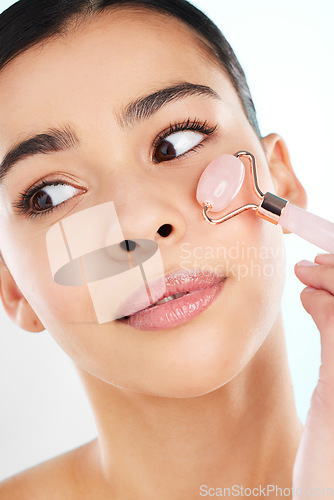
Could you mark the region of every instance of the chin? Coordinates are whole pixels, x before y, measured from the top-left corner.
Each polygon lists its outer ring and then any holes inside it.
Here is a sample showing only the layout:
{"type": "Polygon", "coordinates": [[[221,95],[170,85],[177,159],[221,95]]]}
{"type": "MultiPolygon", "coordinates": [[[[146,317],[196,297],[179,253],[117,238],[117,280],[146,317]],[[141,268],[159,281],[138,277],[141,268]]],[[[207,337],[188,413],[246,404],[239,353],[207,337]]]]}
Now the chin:
{"type": "Polygon", "coordinates": [[[152,380],[148,381],[145,388],[143,383],[141,388],[137,387],[133,389],[136,392],[150,396],[169,398],[193,398],[203,396],[224,386],[239,373],[240,368],[235,366],[230,366],[228,372],[220,365],[218,369],[213,371],[212,366],[207,369],[200,367],[195,371],[189,371],[183,375],[178,374],[170,375],[166,378],[160,377],[156,377],[154,387],[152,387],[152,380]]]}

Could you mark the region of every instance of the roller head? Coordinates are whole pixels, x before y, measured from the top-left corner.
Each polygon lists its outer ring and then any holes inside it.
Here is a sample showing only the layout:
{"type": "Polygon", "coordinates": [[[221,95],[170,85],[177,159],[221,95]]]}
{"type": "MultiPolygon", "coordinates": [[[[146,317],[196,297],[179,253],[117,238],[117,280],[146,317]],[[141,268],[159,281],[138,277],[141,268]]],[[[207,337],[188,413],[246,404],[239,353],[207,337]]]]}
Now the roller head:
{"type": "Polygon", "coordinates": [[[228,206],[240,190],[245,176],[245,169],[241,160],[230,154],[223,154],[215,159],[206,167],[201,176],[198,184],[196,196],[198,202],[202,207],[207,201],[212,207],[211,212],[220,212],[228,206]]]}

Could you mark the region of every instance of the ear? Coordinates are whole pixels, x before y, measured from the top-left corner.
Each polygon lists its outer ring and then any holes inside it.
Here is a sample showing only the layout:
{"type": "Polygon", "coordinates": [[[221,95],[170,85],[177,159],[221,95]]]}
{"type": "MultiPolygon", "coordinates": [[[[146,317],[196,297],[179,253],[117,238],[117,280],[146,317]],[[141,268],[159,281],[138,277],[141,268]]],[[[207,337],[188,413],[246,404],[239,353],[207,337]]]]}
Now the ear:
{"type": "Polygon", "coordinates": [[[294,172],[287,147],[283,139],[278,134],[272,133],[262,139],[262,142],[275,188],[275,194],[287,200],[293,204],[305,209],[307,205],[307,196],[303,187],[297,178],[294,172]]]}
{"type": "MultiPolygon", "coordinates": [[[[262,143],[267,159],[275,190],[274,194],[286,199],[293,204],[305,209],[307,205],[307,196],[303,187],[297,178],[294,172],[287,147],[283,139],[278,134],[272,133],[262,139],[262,143]]],[[[290,231],[283,229],[283,233],[287,234],[290,231]]]]}
{"type": "Polygon", "coordinates": [[[21,328],[27,331],[34,332],[39,332],[45,329],[36,314],[20,291],[14,280],[3,259],[0,255],[0,296],[5,310],[9,317],[21,328]]]}

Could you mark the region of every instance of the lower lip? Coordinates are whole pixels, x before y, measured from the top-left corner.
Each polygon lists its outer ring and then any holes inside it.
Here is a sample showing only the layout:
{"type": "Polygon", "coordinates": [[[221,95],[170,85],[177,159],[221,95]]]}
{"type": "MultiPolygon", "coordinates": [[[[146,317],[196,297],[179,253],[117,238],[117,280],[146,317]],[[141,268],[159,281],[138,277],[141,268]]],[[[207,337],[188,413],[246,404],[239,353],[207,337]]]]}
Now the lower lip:
{"type": "Polygon", "coordinates": [[[189,293],[176,299],[157,305],[141,311],[133,315],[126,319],[117,320],[127,324],[134,328],[144,330],[158,330],[171,328],[182,324],[190,320],[198,315],[208,307],[213,302],[220,292],[223,286],[224,280],[215,285],[189,293]]]}

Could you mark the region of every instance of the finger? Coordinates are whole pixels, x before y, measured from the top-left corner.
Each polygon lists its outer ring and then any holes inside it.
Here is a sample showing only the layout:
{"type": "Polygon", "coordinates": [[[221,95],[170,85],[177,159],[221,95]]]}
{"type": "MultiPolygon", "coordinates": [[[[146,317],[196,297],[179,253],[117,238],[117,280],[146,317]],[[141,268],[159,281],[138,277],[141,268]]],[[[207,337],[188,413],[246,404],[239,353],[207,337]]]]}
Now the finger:
{"type": "Polygon", "coordinates": [[[299,280],[306,285],[313,287],[317,289],[325,290],[334,295],[334,266],[328,265],[320,265],[313,263],[308,263],[308,261],[302,261],[297,263],[295,267],[295,273],[299,280]]]}
{"type": "Polygon", "coordinates": [[[325,254],[319,254],[315,257],[315,261],[317,264],[321,264],[334,265],[334,254],[331,254],[327,253],[325,254]]]}
{"type": "Polygon", "coordinates": [[[308,313],[312,316],[319,330],[322,331],[329,327],[329,323],[333,329],[334,325],[334,298],[331,294],[324,290],[319,290],[311,287],[307,287],[302,291],[300,296],[303,306],[308,313]]]}
{"type": "Polygon", "coordinates": [[[301,292],[301,300],[305,309],[312,317],[320,332],[321,342],[321,359],[320,378],[328,383],[334,384],[334,297],[326,291],[322,290],[318,290],[308,287],[301,292]]]}

